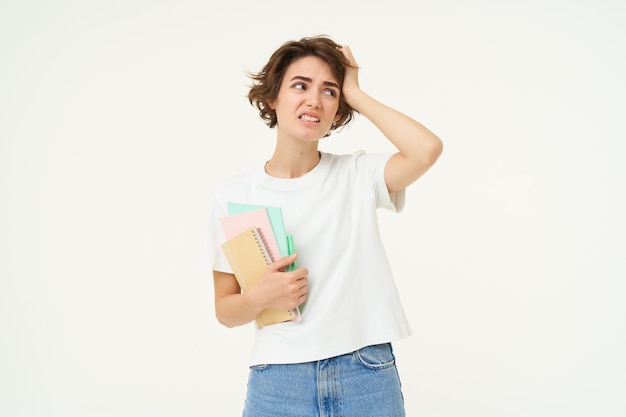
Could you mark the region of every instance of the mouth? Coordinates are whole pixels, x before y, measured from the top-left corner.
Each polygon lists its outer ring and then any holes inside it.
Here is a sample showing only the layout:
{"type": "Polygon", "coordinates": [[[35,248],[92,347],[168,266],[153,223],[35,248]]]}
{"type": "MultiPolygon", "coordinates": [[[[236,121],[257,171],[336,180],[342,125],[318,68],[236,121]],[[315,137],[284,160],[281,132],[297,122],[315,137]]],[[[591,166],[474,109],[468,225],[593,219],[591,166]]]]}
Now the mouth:
{"type": "Polygon", "coordinates": [[[299,119],[306,122],[317,123],[321,122],[320,121],[320,119],[318,117],[307,114],[303,114],[299,116],[299,119]]]}

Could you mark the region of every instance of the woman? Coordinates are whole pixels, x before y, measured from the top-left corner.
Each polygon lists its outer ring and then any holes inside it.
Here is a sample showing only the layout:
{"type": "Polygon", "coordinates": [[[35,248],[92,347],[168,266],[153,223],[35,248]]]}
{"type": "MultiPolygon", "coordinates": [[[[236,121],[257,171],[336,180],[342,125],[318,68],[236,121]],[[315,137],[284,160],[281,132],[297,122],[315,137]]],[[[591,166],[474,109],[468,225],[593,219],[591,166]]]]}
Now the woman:
{"type": "Polygon", "coordinates": [[[261,117],[278,135],[272,157],[252,171],[232,178],[216,190],[210,232],[211,262],[214,278],[216,315],[221,324],[231,327],[250,323],[265,308],[289,310],[302,305],[302,320],[269,325],[256,330],[244,416],[404,416],[404,405],[391,342],[409,336],[410,329],[403,311],[378,230],[376,210],[382,207],[396,212],[403,208],[405,189],[435,164],[442,150],[441,140],[418,122],[370,97],[358,85],[358,67],[349,47],[339,45],[327,37],[318,36],[285,43],[274,53],[261,71],[251,75],[253,82],[249,95],[250,102],[258,108],[261,117]],[[297,254],[282,258],[271,264],[255,286],[243,294],[218,245],[225,240],[219,227],[219,218],[227,215],[227,201],[281,207],[287,231],[294,236],[297,254]],[[368,154],[358,151],[350,155],[332,155],[318,150],[318,141],[351,120],[355,111],[368,118],[397,149],[395,154],[368,154]],[[297,259],[298,269],[285,268],[297,259]]]}

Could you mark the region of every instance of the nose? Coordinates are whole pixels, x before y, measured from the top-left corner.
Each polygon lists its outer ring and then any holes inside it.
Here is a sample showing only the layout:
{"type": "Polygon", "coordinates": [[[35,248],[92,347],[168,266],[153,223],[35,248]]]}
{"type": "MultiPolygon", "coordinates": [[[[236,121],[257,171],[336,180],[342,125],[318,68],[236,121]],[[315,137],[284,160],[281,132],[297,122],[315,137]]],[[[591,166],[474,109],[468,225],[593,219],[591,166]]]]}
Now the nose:
{"type": "Polygon", "coordinates": [[[314,92],[311,92],[307,95],[305,104],[310,107],[316,108],[320,106],[320,100],[318,95],[314,92]]]}

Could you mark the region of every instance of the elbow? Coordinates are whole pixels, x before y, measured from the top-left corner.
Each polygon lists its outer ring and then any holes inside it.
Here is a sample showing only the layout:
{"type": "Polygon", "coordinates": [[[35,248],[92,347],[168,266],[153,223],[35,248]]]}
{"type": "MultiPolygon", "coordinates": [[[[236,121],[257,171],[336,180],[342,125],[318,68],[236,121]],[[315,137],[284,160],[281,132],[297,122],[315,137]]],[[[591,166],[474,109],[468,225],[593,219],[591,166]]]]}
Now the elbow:
{"type": "Polygon", "coordinates": [[[219,324],[220,324],[225,327],[230,328],[236,327],[223,318],[218,314],[215,315],[215,316],[219,324]]]}
{"type": "Polygon", "coordinates": [[[432,166],[438,159],[443,151],[443,143],[439,137],[434,136],[426,150],[424,155],[427,160],[427,165],[432,166]]]}
{"type": "Polygon", "coordinates": [[[414,156],[413,160],[415,169],[421,174],[426,170],[433,166],[443,152],[443,142],[438,137],[434,136],[428,142],[423,144],[414,156]]]}
{"type": "Polygon", "coordinates": [[[215,312],[215,317],[220,324],[228,328],[233,328],[237,326],[237,323],[236,323],[230,318],[228,314],[224,314],[220,309],[218,305],[216,305],[215,312]]]}
{"type": "Polygon", "coordinates": [[[227,328],[233,328],[238,326],[239,324],[234,323],[226,320],[224,320],[218,317],[218,322],[222,325],[227,328]]]}

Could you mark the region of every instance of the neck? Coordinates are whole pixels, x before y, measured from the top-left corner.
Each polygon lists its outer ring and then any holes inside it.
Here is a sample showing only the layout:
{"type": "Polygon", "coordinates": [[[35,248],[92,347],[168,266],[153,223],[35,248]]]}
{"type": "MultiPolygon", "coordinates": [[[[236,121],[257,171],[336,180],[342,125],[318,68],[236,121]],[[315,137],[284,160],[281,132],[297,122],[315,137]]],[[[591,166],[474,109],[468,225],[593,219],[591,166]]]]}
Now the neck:
{"type": "Polygon", "coordinates": [[[310,146],[305,149],[301,148],[299,149],[294,148],[288,149],[284,149],[277,146],[270,160],[265,164],[265,172],[274,177],[291,179],[301,177],[316,167],[320,160],[321,156],[317,148],[317,142],[310,144],[316,146],[310,146]]]}

